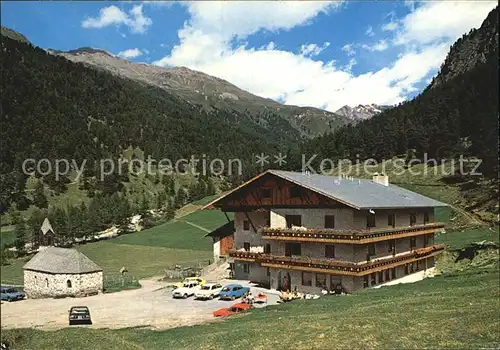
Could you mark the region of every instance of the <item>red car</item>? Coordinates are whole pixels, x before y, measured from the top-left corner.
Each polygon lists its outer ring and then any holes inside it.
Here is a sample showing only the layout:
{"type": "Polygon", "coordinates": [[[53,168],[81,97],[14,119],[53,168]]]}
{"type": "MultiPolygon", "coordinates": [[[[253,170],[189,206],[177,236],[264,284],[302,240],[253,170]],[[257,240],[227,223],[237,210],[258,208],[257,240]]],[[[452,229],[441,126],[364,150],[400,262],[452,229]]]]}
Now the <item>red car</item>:
{"type": "Polygon", "coordinates": [[[244,303],[239,303],[227,308],[223,308],[218,310],[213,313],[215,317],[228,316],[237,313],[245,311],[251,308],[253,306],[252,305],[244,303]]]}

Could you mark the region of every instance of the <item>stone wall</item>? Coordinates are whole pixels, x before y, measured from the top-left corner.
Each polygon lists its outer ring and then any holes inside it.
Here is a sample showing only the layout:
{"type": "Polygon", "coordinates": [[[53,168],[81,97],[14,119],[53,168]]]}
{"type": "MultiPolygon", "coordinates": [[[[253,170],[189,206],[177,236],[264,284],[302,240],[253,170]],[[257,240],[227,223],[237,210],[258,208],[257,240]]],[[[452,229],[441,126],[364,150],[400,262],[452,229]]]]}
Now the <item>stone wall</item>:
{"type": "Polygon", "coordinates": [[[52,274],[36,271],[24,270],[24,290],[29,298],[46,298],[72,296],[85,296],[99,293],[103,291],[103,272],[98,272],[83,274],[52,274]]]}

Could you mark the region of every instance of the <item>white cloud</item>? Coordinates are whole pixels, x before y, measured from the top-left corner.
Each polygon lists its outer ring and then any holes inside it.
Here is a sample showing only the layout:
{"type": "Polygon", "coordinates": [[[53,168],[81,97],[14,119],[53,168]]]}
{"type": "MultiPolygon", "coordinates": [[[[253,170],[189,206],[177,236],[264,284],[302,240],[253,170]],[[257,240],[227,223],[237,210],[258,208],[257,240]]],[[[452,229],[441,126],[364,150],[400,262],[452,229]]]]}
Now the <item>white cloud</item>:
{"type": "Polygon", "coordinates": [[[129,49],[119,52],[118,55],[120,57],[128,59],[129,58],[135,58],[141,56],[143,53],[140,49],[136,48],[132,49],[129,49]]]}
{"type": "Polygon", "coordinates": [[[398,21],[398,28],[394,42],[396,45],[419,44],[427,44],[439,41],[448,41],[450,44],[463,34],[472,28],[479,27],[488,14],[497,4],[497,2],[478,0],[456,2],[450,1],[434,1],[421,4],[411,13],[398,21]]]}
{"type": "MultiPolygon", "coordinates": [[[[263,4],[259,1],[242,3],[232,2],[192,2],[187,4],[191,18],[178,33],[180,42],[172,48],[169,54],[154,63],[161,66],[184,66],[222,78],[254,94],[291,104],[320,107],[334,111],[346,104],[353,105],[374,103],[379,104],[394,104],[405,100],[408,93],[413,91],[438,70],[447,53],[450,43],[429,41],[418,44],[400,45],[400,56],[385,68],[356,75],[350,70],[357,63],[353,56],[357,47],[378,51],[384,51],[390,42],[388,38],[371,45],[347,44],[341,48],[350,58],[347,64],[340,66],[334,62],[317,60],[314,54],[322,48],[315,44],[304,44],[298,54],[280,49],[272,42],[259,48],[250,47],[242,40],[255,32],[286,30],[309,23],[320,13],[338,8],[338,4],[311,2],[270,2],[263,4]]],[[[390,19],[399,26],[393,29],[393,36],[418,37],[410,26],[415,22],[410,16],[426,7],[438,6],[427,2],[403,19],[390,19]]],[[[477,23],[463,25],[459,34],[447,34],[446,26],[441,27],[450,40],[455,40],[474,25],[481,24],[477,23]]],[[[462,10],[452,6],[448,9],[446,16],[452,18],[462,10]]],[[[474,14],[469,16],[483,19],[487,15],[480,10],[480,15],[474,14]]],[[[443,32],[432,35],[442,36],[443,32]]]]}
{"type": "Polygon", "coordinates": [[[89,17],[83,20],[81,24],[83,28],[102,28],[114,25],[116,26],[125,25],[129,27],[132,33],[145,33],[148,26],[152,25],[152,20],[149,18],[144,16],[142,9],[142,5],[136,5],[130,10],[128,14],[116,6],[112,5],[112,6],[102,8],[99,12],[99,16],[94,18],[89,17]]]}
{"type": "Polygon", "coordinates": [[[392,31],[396,30],[399,26],[400,25],[396,22],[391,22],[393,21],[386,23],[383,25],[382,26],[382,30],[385,31],[392,31]]]}
{"type": "Polygon", "coordinates": [[[366,35],[371,37],[375,35],[374,30],[373,32],[373,27],[371,26],[369,26],[366,31],[365,33],[366,35]]]}
{"type": "Polygon", "coordinates": [[[361,47],[369,51],[378,51],[378,52],[386,50],[389,46],[386,40],[382,39],[377,42],[377,43],[370,45],[366,44],[362,44],[361,47]]]}
{"type": "Polygon", "coordinates": [[[348,56],[352,56],[356,54],[355,48],[354,50],[355,44],[353,43],[349,43],[351,44],[346,44],[342,47],[342,51],[346,53],[348,56]]]}
{"type": "Polygon", "coordinates": [[[306,24],[320,13],[327,13],[336,9],[342,4],[338,1],[225,1],[193,1],[187,3],[188,11],[191,16],[189,27],[194,27],[206,33],[218,33],[223,37],[245,37],[263,29],[270,31],[283,30],[288,30],[297,26],[306,24]]]}
{"type": "Polygon", "coordinates": [[[311,57],[319,55],[321,52],[330,46],[330,42],[325,42],[321,47],[316,44],[307,44],[301,45],[300,53],[304,56],[308,56],[311,57]]]}
{"type": "Polygon", "coordinates": [[[357,64],[357,62],[355,58],[351,58],[348,63],[348,64],[342,67],[341,70],[349,72],[351,72],[353,66],[357,64]]]}
{"type": "Polygon", "coordinates": [[[155,1],[143,1],[140,3],[150,5],[156,7],[165,7],[167,8],[175,4],[175,1],[170,1],[166,0],[162,1],[159,0],[155,1]]]}
{"type": "Polygon", "coordinates": [[[102,28],[111,25],[118,25],[124,23],[128,17],[127,14],[117,7],[113,5],[108,7],[102,8],[99,13],[99,18],[88,18],[81,22],[84,28],[102,28]]]}

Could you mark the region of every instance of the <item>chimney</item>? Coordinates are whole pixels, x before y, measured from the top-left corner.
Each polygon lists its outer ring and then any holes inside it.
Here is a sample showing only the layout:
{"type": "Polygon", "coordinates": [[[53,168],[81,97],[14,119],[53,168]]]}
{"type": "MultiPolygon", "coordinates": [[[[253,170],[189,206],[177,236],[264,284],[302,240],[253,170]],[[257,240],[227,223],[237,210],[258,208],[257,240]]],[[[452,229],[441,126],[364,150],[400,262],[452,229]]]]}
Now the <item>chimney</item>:
{"type": "Polygon", "coordinates": [[[379,173],[374,173],[372,180],[375,184],[376,183],[386,186],[389,186],[389,177],[383,173],[377,174],[379,173]]]}

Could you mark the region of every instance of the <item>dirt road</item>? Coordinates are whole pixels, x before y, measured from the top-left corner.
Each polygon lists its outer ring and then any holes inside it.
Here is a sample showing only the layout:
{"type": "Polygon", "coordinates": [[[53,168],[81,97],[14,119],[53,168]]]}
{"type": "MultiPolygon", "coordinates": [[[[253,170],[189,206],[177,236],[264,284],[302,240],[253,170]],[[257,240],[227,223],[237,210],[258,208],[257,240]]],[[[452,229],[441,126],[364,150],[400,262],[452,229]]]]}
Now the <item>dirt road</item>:
{"type": "MultiPolygon", "coordinates": [[[[215,320],[212,313],[219,308],[228,307],[236,302],[215,300],[199,301],[192,298],[186,299],[172,299],[170,289],[162,289],[167,285],[151,280],[143,280],[141,289],[108,294],[104,294],[83,298],[45,299],[31,299],[10,303],[2,301],[1,310],[1,328],[17,328],[32,327],[44,329],[55,329],[68,327],[68,311],[71,306],[84,305],[89,307],[93,323],[92,328],[119,328],[139,326],[146,326],[157,329],[161,329],[192,325],[215,320]]],[[[276,296],[270,296],[270,300],[276,296]]]]}

